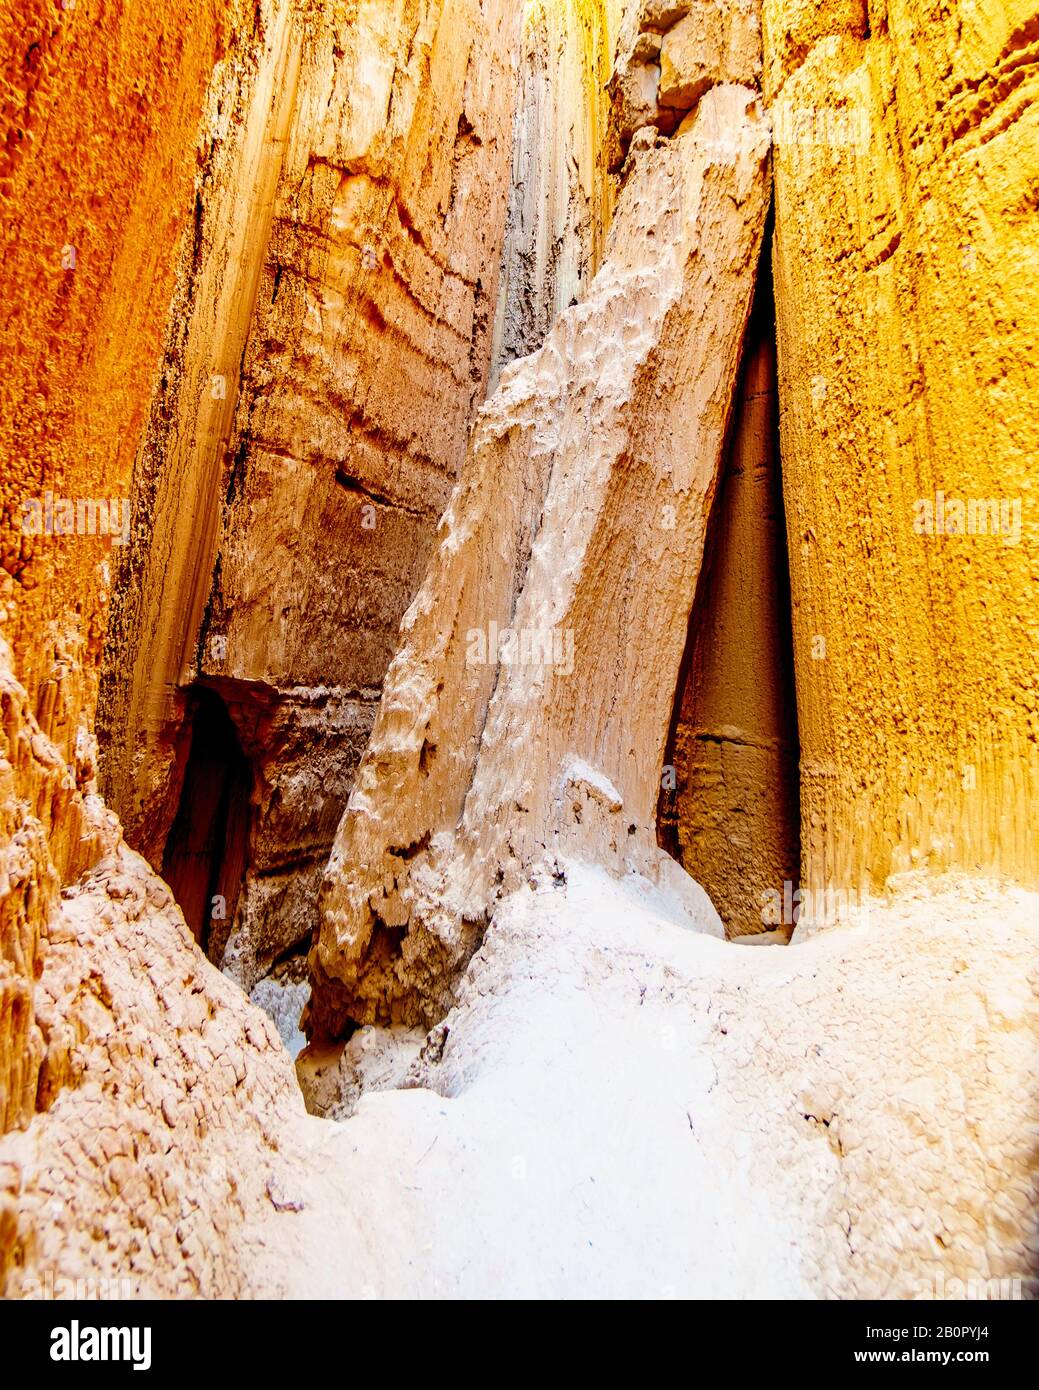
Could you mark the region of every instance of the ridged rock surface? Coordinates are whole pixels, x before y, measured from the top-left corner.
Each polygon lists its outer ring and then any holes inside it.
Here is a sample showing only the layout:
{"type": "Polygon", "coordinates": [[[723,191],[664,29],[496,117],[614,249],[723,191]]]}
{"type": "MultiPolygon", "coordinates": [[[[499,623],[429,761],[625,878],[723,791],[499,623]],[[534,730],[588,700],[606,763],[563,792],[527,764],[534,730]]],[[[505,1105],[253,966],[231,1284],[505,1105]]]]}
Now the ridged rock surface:
{"type": "MultiPolygon", "coordinates": [[[[107,747],[103,784],[135,844],[161,868],[196,738],[200,738],[198,685],[214,690],[231,718],[236,759],[246,760],[249,808],[244,882],[220,922],[192,922],[213,958],[231,964],[246,987],[312,930],[319,880],[371,722],[402,614],[420,581],[487,374],[509,171],[519,12],[512,0],[298,5],[270,0],[242,47],[214,72],[201,139],[193,234],[182,264],[163,375],[137,472],[144,516],[109,643],[102,719],[107,747]]],[[[224,868],[203,863],[187,871],[204,883],[224,868]]]]}
{"type": "Polygon", "coordinates": [[[6,139],[0,161],[0,221],[3,237],[3,293],[0,297],[0,445],[5,463],[0,473],[0,631],[3,635],[0,748],[0,1128],[27,1123],[34,1110],[45,1050],[35,1004],[48,919],[60,887],[87,868],[111,838],[92,792],[97,751],[93,735],[94,702],[116,551],[109,525],[122,542],[133,452],[151,390],[181,224],[178,212],[190,189],[190,156],[205,80],[233,21],[233,8],[190,4],[150,17],[123,3],[106,4],[99,14],[30,0],[6,7],[0,27],[0,66],[6,139]]]}
{"type": "Polygon", "coordinates": [[[27,1124],[35,1112],[47,1055],[46,1040],[36,1012],[36,988],[45,955],[48,919],[57,908],[60,886],[78,877],[114,840],[116,832],[89,786],[77,786],[76,776],[51,741],[42,734],[25,691],[12,675],[10,648],[0,643],[0,1131],[27,1124]]]}
{"type": "Polygon", "coordinates": [[[235,6],[187,2],[153,14],[126,0],[62,9],[50,0],[14,0],[0,17],[0,81],[5,139],[0,161],[0,225],[3,241],[3,293],[0,297],[0,450],[5,462],[0,478],[0,624],[40,725],[68,761],[88,759],[99,665],[118,546],[103,535],[96,502],[115,503],[120,541],[134,455],[152,387],[190,186],[192,146],[207,77],[234,21],[235,6]],[[34,536],[22,530],[32,501],[39,505],[34,536]],[[53,520],[64,526],[67,502],[70,533],[53,533],[53,520]]]}
{"type": "Polygon", "coordinates": [[[569,850],[624,871],[678,869],[655,845],[656,797],[675,688],[659,675],[679,667],[728,420],[768,199],[768,129],[751,90],[727,85],[710,91],[686,130],[639,155],[622,193],[603,266],[581,304],[561,315],[542,350],[507,369],[497,393],[480,414],[461,481],[442,524],[442,541],[425,582],[402,625],[402,641],[335,845],[322,895],[322,931],[312,958],[315,994],[309,1025],[319,1033],[337,1034],[349,1020],[433,1021],[450,998],[451,977],[473,950],[494,899],[569,850]],[[729,131],[728,149],[720,152],[713,136],[720,126],[729,131]],[[512,630],[514,646],[500,645],[499,633],[512,630]]]}
{"type": "Polygon", "coordinates": [[[303,1116],[290,1064],[271,1022],[201,957],[165,883],[121,841],[118,823],[91,792],[84,795],[27,708],[26,693],[10,675],[8,651],[0,649],[3,743],[0,747],[0,829],[6,834],[0,861],[0,1120],[13,1131],[0,1139],[0,1294],[30,1293],[48,1277],[104,1279],[123,1294],[227,1296],[245,1287],[232,1235],[250,1212],[277,1199],[277,1132],[303,1116]],[[59,883],[76,880],[58,897],[59,883]]]}
{"type": "Polygon", "coordinates": [[[1039,20],[1033,0],[935,7],[912,0],[891,0],[877,11],[858,4],[765,0],[765,84],[775,128],[776,235],[774,245],[783,482],[788,527],[800,738],[803,864],[806,883],[851,892],[906,868],[960,866],[1038,881],[1039,673],[1039,475],[1039,362],[1034,327],[1039,318],[1039,20]]]}
{"type": "Polygon", "coordinates": [[[562,4],[528,0],[524,6],[519,85],[512,136],[512,174],[495,322],[490,384],[493,390],[504,365],[541,347],[557,314],[580,298],[600,264],[616,195],[616,179],[609,171],[610,102],[608,84],[625,0],[567,0],[562,4]]]}

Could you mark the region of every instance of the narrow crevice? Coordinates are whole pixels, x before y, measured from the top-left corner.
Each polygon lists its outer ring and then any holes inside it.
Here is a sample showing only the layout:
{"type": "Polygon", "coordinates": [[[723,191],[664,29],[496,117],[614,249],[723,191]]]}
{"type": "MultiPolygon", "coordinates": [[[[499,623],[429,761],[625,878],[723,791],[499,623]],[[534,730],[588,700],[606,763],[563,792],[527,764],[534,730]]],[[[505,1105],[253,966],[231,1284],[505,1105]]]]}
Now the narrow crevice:
{"type": "Polygon", "coordinates": [[[785,523],[783,511],[776,400],[775,313],[767,234],[760,263],[757,292],[744,343],[743,361],[722,475],[709,522],[705,554],[678,679],[658,808],[658,843],[707,889],[731,938],[772,928],[789,935],[783,908],[799,888],[799,757],[785,523]]]}
{"type": "Polygon", "coordinates": [[[212,961],[220,962],[233,920],[247,864],[251,770],[224,702],[216,692],[204,687],[193,689],[190,743],[178,808],[163,851],[162,875],[172,890],[196,940],[212,961]]]}

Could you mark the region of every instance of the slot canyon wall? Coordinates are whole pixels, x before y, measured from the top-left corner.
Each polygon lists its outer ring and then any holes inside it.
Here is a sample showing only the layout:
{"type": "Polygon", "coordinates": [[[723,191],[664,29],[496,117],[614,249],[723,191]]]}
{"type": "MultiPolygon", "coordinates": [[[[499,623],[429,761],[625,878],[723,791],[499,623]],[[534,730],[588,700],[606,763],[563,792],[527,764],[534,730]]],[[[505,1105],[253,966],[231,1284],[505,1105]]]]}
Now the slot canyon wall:
{"type": "MultiPolygon", "coordinates": [[[[206,99],[210,129],[201,149],[193,226],[185,244],[162,372],[137,470],[137,527],[110,632],[101,720],[106,748],[102,784],[135,846],[160,868],[180,795],[194,786],[191,731],[204,691],[215,692],[226,708],[252,779],[242,882],[227,873],[219,808],[212,808],[214,852],[196,843],[177,872],[197,879],[194,929],[213,959],[230,967],[247,990],[280,959],[310,938],[320,877],[371,722],[401,616],[419,581],[486,382],[511,152],[518,15],[514,4],[450,0],[443,4],[272,4],[238,57],[217,67],[206,99]]],[[[219,770],[207,779],[215,803],[219,770]]]]}
{"type": "Polygon", "coordinates": [[[298,1103],[275,1033],[196,953],[167,887],[121,843],[118,821],[97,795],[94,704],[116,560],[106,522],[121,544],[134,452],[147,415],[192,185],[195,142],[208,76],[248,25],[244,7],[187,5],[157,17],[121,3],[62,8],[33,1],[5,5],[1,17],[5,142],[0,187],[4,236],[3,382],[0,409],[3,454],[3,639],[0,646],[0,1128],[0,1290],[18,1294],[25,1269],[117,1271],[137,1289],[156,1292],[239,1286],[221,1246],[229,1215],[263,1198],[263,1180],[234,1173],[243,1152],[262,1162],[264,1127],[298,1103]],[[232,1097],[252,1096],[239,1125],[232,1097]]]}
{"type": "Polygon", "coordinates": [[[567,1290],[905,1297],[936,1275],[1022,1278],[1035,1293],[1039,874],[1037,422],[1039,19],[1032,4],[752,0],[226,0],[143,17],[121,0],[2,0],[4,144],[0,157],[0,444],[0,1291],[17,1295],[50,1272],[127,1279],[135,1292],[175,1296],[396,1291],[544,1292],[529,1271],[559,1266],[567,1290]],[[572,1166],[595,1134],[603,1255],[550,1181],[517,1218],[509,1165],[572,1166]],[[838,931],[806,909],[792,938],[785,888],[844,896],[838,931]],[[308,1046],[299,1068],[308,1114],[290,1055],[309,981],[308,1046]],[[425,1197],[406,1179],[432,1152],[425,1197]],[[668,1251],[668,1277],[632,1251],[668,1251]]]}
{"type": "Polygon", "coordinates": [[[611,110],[609,83],[621,20],[631,7],[620,0],[565,0],[561,3],[525,3],[523,10],[522,45],[512,139],[512,171],[492,351],[490,387],[496,386],[502,366],[539,348],[558,313],[576,301],[598,268],[616,194],[616,170],[611,170],[611,110]]]}
{"type": "Polygon", "coordinates": [[[933,6],[908,0],[873,5],[765,0],[765,91],[773,117],[776,232],[774,243],[783,492],[787,512],[801,761],[803,874],[809,888],[881,892],[890,875],[921,867],[983,870],[1035,884],[1039,860],[1034,811],[1039,793],[1039,651],[1037,485],[1039,426],[1034,328],[1039,310],[1036,137],[1039,126],[1039,15],[1032,3],[933,6]]]}
{"type": "Polygon", "coordinates": [[[311,1028],[336,1036],[348,1018],[363,1022],[435,1022],[451,1001],[450,986],[479,940],[496,898],[535,876],[563,875],[561,860],[573,852],[655,877],[674,862],[655,848],[656,798],[674,690],[658,677],[681,661],[768,204],[768,131],[754,90],[727,83],[707,93],[687,128],[634,154],[602,268],[584,301],[558,318],[543,348],[504,372],[498,392],[481,414],[435,562],[402,627],[402,645],[390,668],[376,724],[331,859],[322,898],[322,931],[312,962],[311,1028]],[[498,631],[551,642],[547,661],[498,645],[498,631]],[[730,133],[726,155],[714,147],[719,128],[730,133]],[[633,641],[632,613],[645,623],[633,641]]]}
{"type": "Polygon", "coordinates": [[[87,534],[66,545],[44,531],[47,516],[72,532],[76,519],[67,499],[100,499],[121,498],[128,492],[135,442],[144,419],[172,285],[172,257],[181,233],[179,214],[190,188],[191,156],[206,78],[227,38],[227,22],[195,6],[152,23],[123,3],[106,7],[104,16],[59,12],[49,3],[6,5],[2,23],[5,143],[0,176],[6,292],[0,316],[4,379],[0,392],[3,546],[0,607],[4,653],[3,933],[0,954],[0,1062],[4,1127],[26,1122],[33,1112],[44,1042],[34,1015],[35,983],[42,967],[43,935],[61,884],[74,880],[98,858],[106,836],[93,793],[96,767],[93,710],[111,586],[112,548],[109,540],[87,534]]]}

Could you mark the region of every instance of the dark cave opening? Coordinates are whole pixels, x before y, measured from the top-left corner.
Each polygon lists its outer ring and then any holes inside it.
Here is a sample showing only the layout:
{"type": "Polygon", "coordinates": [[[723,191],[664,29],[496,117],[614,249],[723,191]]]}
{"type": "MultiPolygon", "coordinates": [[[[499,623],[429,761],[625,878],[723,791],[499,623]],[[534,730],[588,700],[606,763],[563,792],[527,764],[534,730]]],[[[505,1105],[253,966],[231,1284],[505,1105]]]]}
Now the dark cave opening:
{"type": "Polygon", "coordinates": [[[190,744],[177,812],[165,844],[161,874],[170,886],[199,945],[211,959],[219,963],[229,935],[247,863],[251,770],[225,703],[215,691],[199,685],[192,692],[195,708],[192,716],[190,744]]]}

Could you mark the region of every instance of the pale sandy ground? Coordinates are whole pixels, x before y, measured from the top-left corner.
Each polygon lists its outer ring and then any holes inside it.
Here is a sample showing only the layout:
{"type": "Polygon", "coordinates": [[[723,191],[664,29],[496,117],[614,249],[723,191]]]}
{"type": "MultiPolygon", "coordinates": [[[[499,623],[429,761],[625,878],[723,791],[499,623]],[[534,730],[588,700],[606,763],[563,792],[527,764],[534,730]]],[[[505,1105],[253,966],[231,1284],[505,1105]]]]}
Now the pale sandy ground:
{"type": "MultiPolygon", "coordinates": [[[[78,823],[105,851],[91,869],[54,897],[32,993],[33,1027],[18,1045],[38,1047],[31,1124],[0,1135],[0,1290],[35,1298],[47,1280],[116,1280],[138,1293],[169,1297],[301,1296],[928,1296],[958,1280],[1006,1280],[1009,1293],[1036,1292],[1039,1130],[1039,894],[965,876],[900,878],[889,900],[789,947],[726,944],[704,892],[667,859],[666,889],[566,861],[566,885],[527,886],[501,904],[461,983],[458,1005],[427,1041],[373,1032],[350,1042],[370,1087],[350,1119],[308,1117],[292,1064],[273,1022],[201,955],[166,884],[120,840],[116,820],[88,795],[78,823]]],[[[8,807],[17,828],[2,859],[28,932],[57,879],[44,832],[68,801],[60,756],[37,730],[23,692],[7,681],[8,807]]]]}
{"type": "Polygon", "coordinates": [[[891,903],[874,902],[858,919],[790,946],[748,949],[681,926],[681,910],[641,880],[621,885],[597,870],[570,864],[566,888],[525,889],[502,907],[466,977],[461,1004],[442,1025],[442,1059],[417,1063],[421,1087],[366,1094],[346,1122],[302,1118],[282,1137],[269,1216],[247,1227],[237,1250],[256,1294],[319,1296],[933,1297],[936,1279],[1020,1279],[1012,1293],[1035,1293],[1039,1068],[1039,895],[969,878],[903,879],[891,903]]]}

